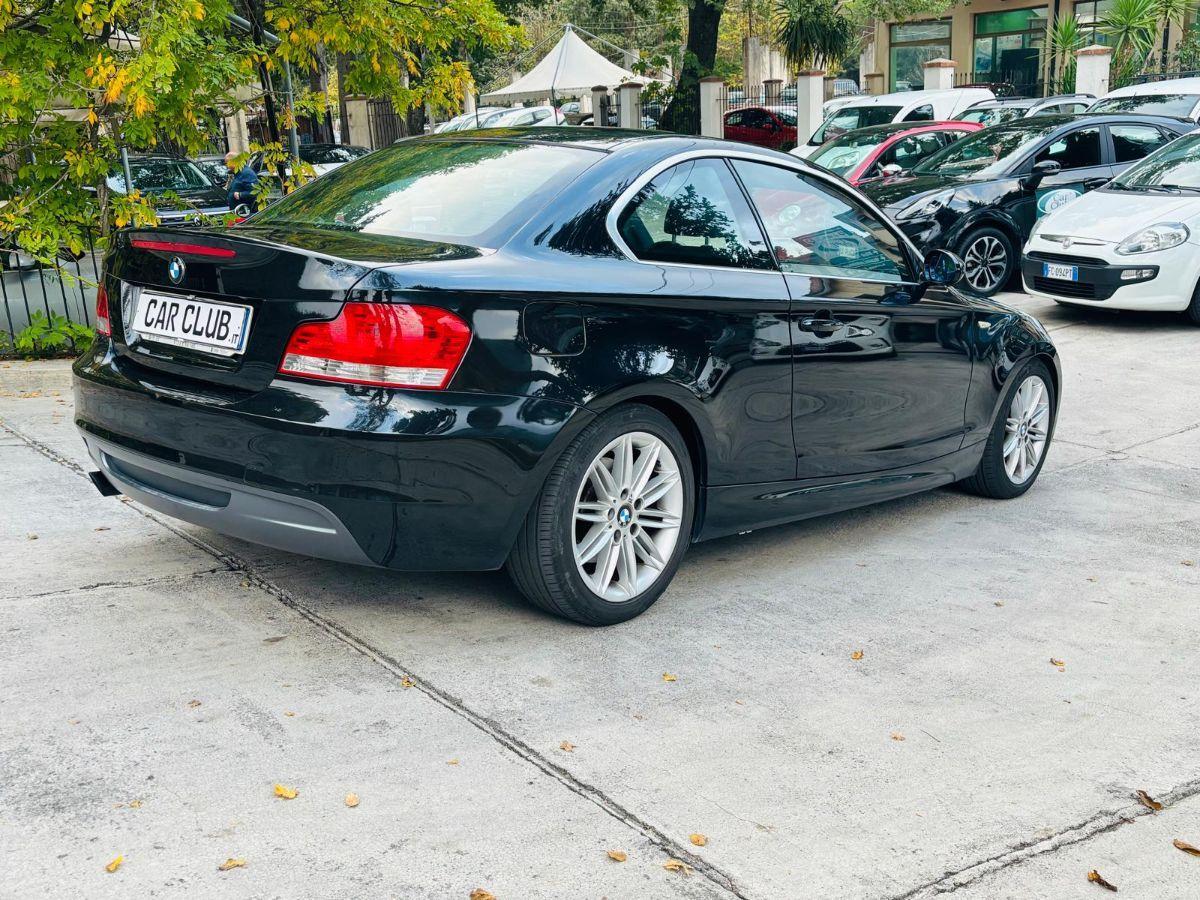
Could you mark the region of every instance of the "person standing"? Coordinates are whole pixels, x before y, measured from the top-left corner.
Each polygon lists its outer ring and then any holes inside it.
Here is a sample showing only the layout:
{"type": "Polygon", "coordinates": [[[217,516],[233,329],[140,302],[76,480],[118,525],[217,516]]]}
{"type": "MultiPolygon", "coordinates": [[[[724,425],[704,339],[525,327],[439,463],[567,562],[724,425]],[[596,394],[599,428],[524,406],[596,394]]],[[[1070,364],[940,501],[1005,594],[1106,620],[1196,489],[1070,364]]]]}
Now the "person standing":
{"type": "Polygon", "coordinates": [[[225,165],[233,174],[227,186],[227,202],[231,210],[244,203],[254,213],[258,208],[258,202],[255,189],[259,179],[257,174],[248,161],[240,170],[236,169],[235,161],[239,154],[231,151],[225,155],[225,165]]]}

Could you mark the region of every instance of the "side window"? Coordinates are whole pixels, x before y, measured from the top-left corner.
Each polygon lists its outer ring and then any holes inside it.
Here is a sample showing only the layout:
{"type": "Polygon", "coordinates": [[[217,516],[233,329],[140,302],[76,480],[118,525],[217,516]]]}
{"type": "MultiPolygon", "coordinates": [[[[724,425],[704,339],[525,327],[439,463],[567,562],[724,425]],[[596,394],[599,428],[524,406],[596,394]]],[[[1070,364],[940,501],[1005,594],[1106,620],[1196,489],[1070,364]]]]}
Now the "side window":
{"type": "Polygon", "coordinates": [[[640,191],[618,217],[618,230],[623,240],[637,258],[646,261],[760,269],[772,269],[772,262],[746,199],[722,159],[702,158],[677,165],[660,174],[640,191]]]}
{"type": "Polygon", "coordinates": [[[1170,141],[1158,128],[1147,125],[1111,125],[1110,132],[1114,147],[1116,163],[1125,163],[1135,161],[1142,158],[1170,141]]]}
{"type": "Polygon", "coordinates": [[[918,163],[935,152],[941,149],[943,145],[939,135],[933,131],[921,134],[913,135],[903,139],[893,146],[889,152],[889,162],[894,162],[904,169],[910,169],[918,163]]]}
{"type": "Polygon", "coordinates": [[[927,104],[910,111],[904,118],[903,121],[932,121],[935,119],[933,105],[927,104]]]}
{"type": "Polygon", "coordinates": [[[769,128],[772,123],[770,116],[762,110],[752,109],[746,111],[745,119],[743,124],[747,127],[759,129],[769,128]]]}
{"type": "Polygon", "coordinates": [[[1090,104],[1087,103],[1073,103],[1066,106],[1063,111],[1064,112],[1072,114],[1079,114],[1085,112],[1090,104]]]}
{"type": "Polygon", "coordinates": [[[777,260],[786,272],[828,277],[863,278],[886,281],[904,281],[909,275],[908,266],[896,236],[886,225],[849,196],[789,169],[735,159],[733,163],[765,225],[777,260]]]}
{"type": "Polygon", "coordinates": [[[1098,125],[1073,131],[1053,141],[1036,155],[1034,163],[1050,160],[1058,162],[1064,170],[1088,167],[1101,165],[1100,132],[1098,125]]]}
{"type": "Polygon", "coordinates": [[[739,110],[728,114],[725,121],[727,126],[743,126],[744,112],[739,110]]]}

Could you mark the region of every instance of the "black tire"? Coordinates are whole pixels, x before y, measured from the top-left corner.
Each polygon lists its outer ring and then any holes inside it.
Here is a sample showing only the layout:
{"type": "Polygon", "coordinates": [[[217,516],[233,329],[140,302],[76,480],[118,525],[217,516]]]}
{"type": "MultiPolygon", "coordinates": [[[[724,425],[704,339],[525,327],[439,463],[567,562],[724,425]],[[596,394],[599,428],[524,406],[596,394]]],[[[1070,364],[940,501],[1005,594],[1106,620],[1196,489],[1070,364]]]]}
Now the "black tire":
{"type": "Polygon", "coordinates": [[[970,231],[959,241],[956,252],[964,261],[964,277],[959,286],[971,294],[983,297],[992,296],[1006,286],[1011,280],[1016,269],[1016,256],[1011,239],[1003,230],[990,226],[984,226],[970,231]],[[977,249],[993,246],[990,242],[997,242],[1003,251],[1003,271],[999,273],[995,282],[984,287],[975,287],[967,273],[972,268],[972,261],[968,259],[972,252],[972,248],[980,245],[977,249]]]}
{"type": "Polygon", "coordinates": [[[516,586],[529,601],[543,610],[590,626],[609,625],[631,620],[651,606],[670,583],[690,542],[695,508],[695,482],[690,453],[678,430],[663,413],[641,404],[625,404],[610,410],[588,425],[574,440],[556,462],[523,525],[505,567],[516,586]],[[574,553],[574,511],[576,498],[594,460],[616,437],[633,432],[647,432],[665,443],[676,458],[683,492],[682,519],[674,549],[654,582],[632,598],[624,601],[606,600],[591,590],[577,568],[574,553]]]}
{"type": "Polygon", "coordinates": [[[1057,400],[1054,382],[1046,363],[1035,359],[1027,362],[1010,375],[996,418],[986,442],[982,457],[975,472],[960,483],[965,490],[978,495],[998,499],[1010,499],[1023,495],[1037,480],[1053,441],[1057,412],[1057,400]],[[1032,374],[1042,378],[1048,396],[1049,416],[1045,446],[1032,473],[1022,483],[1015,483],[1005,469],[1003,451],[1007,418],[1013,398],[1022,383],[1032,374]]]}
{"type": "Polygon", "coordinates": [[[1187,320],[1194,325],[1200,326],[1200,283],[1198,283],[1194,291],[1192,299],[1184,314],[1187,320]]]}

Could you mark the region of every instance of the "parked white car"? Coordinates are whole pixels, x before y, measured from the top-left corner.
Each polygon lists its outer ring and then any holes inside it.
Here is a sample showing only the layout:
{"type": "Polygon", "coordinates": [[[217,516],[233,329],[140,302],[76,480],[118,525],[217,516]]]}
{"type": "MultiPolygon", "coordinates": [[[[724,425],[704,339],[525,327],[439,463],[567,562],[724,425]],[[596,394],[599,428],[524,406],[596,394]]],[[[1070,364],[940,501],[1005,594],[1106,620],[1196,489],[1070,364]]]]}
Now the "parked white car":
{"type": "Polygon", "coordinates": [[[1086,194],[1038,219],[1022,256],[1023,279],[1027,292],[1063,303],[1126,310],[1183,311],[1194,324],[1200,325],[1200,129],[1173,141],[1131,166],[1106,186],[1086,194]]]}
{"type": "Polygon", "coordinates": [[[821,125],[808,140],[791,151],[793,155],[806,158],[824,143],[850,131],[869,126],[908,121],[939,121],[952,119],[955,115],[976,103],[995,98],[991,90],[980,88],[957,88],[937,91],[907,91],[883,95],[855,97],[832,110],[821,125]]]}
{"type": "Polygon", "coordinates": [[[1200,77],[1188,77],[1132,85],[1111,91],[1088,107],[1087,113],[1142,113],[1168,116],[1200,121],[1200,77]]]}
{"type": "Polygon", "coordinates": [[[534,127],[551,126],[564,123],[564,117],[556,108],[549,106],[512,108],[506,112],[490,117],[484,121],[481,128],[534,127]]]}

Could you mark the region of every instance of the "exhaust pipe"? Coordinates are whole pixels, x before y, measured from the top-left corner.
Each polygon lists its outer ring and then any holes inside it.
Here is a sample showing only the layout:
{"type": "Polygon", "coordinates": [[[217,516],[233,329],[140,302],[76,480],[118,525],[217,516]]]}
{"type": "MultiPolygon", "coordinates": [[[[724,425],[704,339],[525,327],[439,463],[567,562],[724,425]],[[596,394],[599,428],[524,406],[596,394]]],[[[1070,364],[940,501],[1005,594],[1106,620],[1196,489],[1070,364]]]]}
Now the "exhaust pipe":
{"type": "Polygon", "coordinates": [[[122,493],[108,478],[102,471],[91,471],[88,475],[93,484],[101,495],[106,497],[117,496],[122,493]]]}

